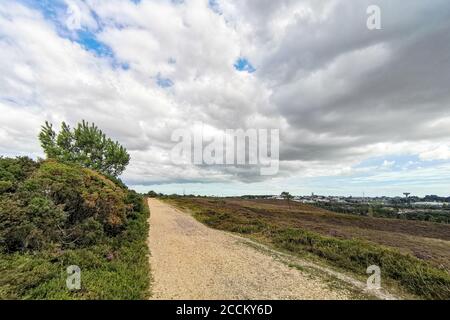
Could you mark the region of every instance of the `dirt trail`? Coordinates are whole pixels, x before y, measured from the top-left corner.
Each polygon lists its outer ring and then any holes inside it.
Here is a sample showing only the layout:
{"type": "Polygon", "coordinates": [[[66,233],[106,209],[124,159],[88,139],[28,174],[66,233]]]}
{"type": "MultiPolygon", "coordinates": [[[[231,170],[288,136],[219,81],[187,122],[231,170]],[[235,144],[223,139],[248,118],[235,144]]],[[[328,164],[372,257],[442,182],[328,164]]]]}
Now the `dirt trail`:
{"type": "Polygon", "coordinates": [[[152,294],[152,299],[347,299],[351,297],[349,292],[344,289],[330,288],[325,281],[318,277],[313,277],[306,272],[290,267],[271,254],[248,244],[248,240],[217,230],[211,229],[200,223],[190,216],[156,199],[148,199],[151,212],[149,244],[151,251],[150,263],[153,275],[152,294]]]}

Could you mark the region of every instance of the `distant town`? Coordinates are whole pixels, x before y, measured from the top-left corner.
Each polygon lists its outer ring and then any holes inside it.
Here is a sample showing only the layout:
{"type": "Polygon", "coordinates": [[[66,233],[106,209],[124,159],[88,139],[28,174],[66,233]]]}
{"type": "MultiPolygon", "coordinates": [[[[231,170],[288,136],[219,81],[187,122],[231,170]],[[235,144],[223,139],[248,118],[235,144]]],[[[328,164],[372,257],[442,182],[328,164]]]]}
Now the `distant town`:
{"type": "MultiPolygon", "coordinates": [[[[238,197],[226,197],[229,198],[238,198],[251,200],[282,201],[287,201],[291,203],[299,203],[313,206],[338,213],[367,216],[372,217],[427,221],[442,223],[450,223],[450,197],[443,197],[435,195],[428,195],[424,197],[418,197],[406,192],[401,196],[390,197],[388,196],[375,197],[357,196],[331,196],[317,195],[313,193],[310,195],[290,195],[287,191],[279,195],[245,195],[238,197]]],[[[176,194],[166,195],[150,191],[146,196],[155,197],[204,197],[189,194],[179,195],[176,194]]],[[[217,198],[212,195],[211,198],[217,198]]]]}
{"type": "MultiPolygon", "coordinates": [[[[313,205],[321,208],[340,213],[363,215],[377,217],[394,218],[437,222],[446,223],[450,223],[450,197],[442,197],[435,195],[428,195],[424,197],[414,196],[406,192],[402,196],[390,197],[386,196],[378,197],[331,196],[315,195],[314,193],[308,196],[291,196],[290,201],[313,205]]],[[[241,196],[245,199],[262,199],[285,200],[287,195],[273,195],[255,196],[251,195],[241,196]]]]}
{"type": "MultiPolygon", "coordinates": [[[[399,206],[403,206],[423,208],[443,208],[450,205],[450,197],[441,197],[434,195],[428,195],[424,197],[410,196],[407,192],[403,196],[389,197],[385,196],[379,197],[364,197],[366,196],[359,197],[349,196],[345,197],[341,196],[329,196],[315,195],[314,193],[309,196],[293,196],[292,200],[303,203],[309,203],[313,204],[318,203],[329,203],[352,204],[368,204],[388,206],[396,207],[399,206]]],[[[261,196],[261,198],[270,199],[285,199],[280,195],[273,195],[269,196],[261,196]]],[[[243,196],[246,197],[254,197],[252,196],[243,196]]]]}

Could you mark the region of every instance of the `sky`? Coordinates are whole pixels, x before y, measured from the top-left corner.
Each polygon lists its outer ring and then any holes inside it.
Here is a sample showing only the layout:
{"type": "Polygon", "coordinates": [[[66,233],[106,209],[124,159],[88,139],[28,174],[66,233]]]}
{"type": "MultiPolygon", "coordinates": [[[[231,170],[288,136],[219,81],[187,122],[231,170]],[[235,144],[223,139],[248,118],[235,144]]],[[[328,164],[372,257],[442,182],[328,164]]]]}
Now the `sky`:
{"type": "Polygon", "coordinates": [[[340,0],[134,0],[0,0],[0,155],[44,157],[37,138],[41,125],[47,120],[58,126],[63,120],[72,126],[83,119],[97,124],[106,134],[126,147],[131,155],[130,165],[121,177],[130,187],[142,192],[153,190],[160,192],[215,195],[276,194],[286,191],[296,194],[399,196],[406,192],[421,196],[428,194],[450,196],[450,2],[446,0],[360,0],[356,1],[340,0]],[[279,129],[279,173],[272,176],[263,176],[252,167],[175,165],[169,156],[174,144],[171,133],[180,128],[195,130],[199,123],[213,131],[220,132],[227,129],[279,129]],[[371,4],[380,7],[381,29],[369,30],[367,9],[371,4]]]}

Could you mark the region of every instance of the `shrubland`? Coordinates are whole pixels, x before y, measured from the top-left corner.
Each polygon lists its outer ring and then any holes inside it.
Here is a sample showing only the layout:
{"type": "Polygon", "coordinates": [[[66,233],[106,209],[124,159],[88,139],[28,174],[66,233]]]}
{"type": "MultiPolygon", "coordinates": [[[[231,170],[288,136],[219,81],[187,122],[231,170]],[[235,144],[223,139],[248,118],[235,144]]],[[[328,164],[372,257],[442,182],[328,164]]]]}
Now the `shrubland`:
{"type": "MultiPolygon", "coordinates": [[[[0,299],[142,299],[148,296],[149,284],[148,248],[146,244],[149,212],[143,197],[125,186],[115,175],[125,167],[114,165],[114,158],[105,165],[97,163],[102,168],[116,168],[102,173],[83,156],[84,162],[50,158],[36,161],[26,157],[14,158],[0,158],[0,299]],[[81,290],[69,290],[66,286],[67,268],[76,264],[81,270],[81,290]]],[[[80,126],[79,133],[85,146],[94,146],[89,139],[98,140],[101,151],[112,146],[111,142],[102,150],[101,141],[109,140],[92,127],[80,126]]],[[[71,151],[79,155],[91,155],[79,149],[80,143],[71,151]]],[[[117,150],[127,151],[120,146],[116,145],[117,150]]]]}

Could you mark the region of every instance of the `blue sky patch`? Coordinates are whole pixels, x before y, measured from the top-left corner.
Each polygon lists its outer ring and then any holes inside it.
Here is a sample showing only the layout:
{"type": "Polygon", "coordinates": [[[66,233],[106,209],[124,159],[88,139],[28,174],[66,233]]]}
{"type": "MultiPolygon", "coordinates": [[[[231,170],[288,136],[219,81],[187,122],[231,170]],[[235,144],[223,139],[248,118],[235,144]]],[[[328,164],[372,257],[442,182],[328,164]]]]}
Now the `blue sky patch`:
{"type": "Polygon", "coordinates": [[[163,78],[160,73],[156,77],[156,81],[157,85],[163,88],[166,88],[170,87],[174,85],[173,81],[169,78],[163,78]]]}
{"type": "Polygon", "coordinates": [[[256,70],[249,61],[245,58],[241,58],[243,57],[239,58],[238,58],[234,65],[235,69],[239,71],[245,71],[249,73],[252,73],[256,71],[256,70]]]}
{"type": "Polygon", "coordinates": [[[61,0],[43,0],[39,1],[35,0],[18,0],[22,3],[32,9],[40,11],[43,15],[45,19],[49,21],[54,25],[59,36],[79,44],[87,51],[91,52],[100,57],[106,57],[112,59],[113,67],[120,67],[125,70],[129,69],[129,65],[125,63],[116,60],[112,48],[98,39],[97,35],[102,29],[100,20],[95,12],[91,12],[92,16],[97,22],[98,26],[97,30],[91,30],[85,27],[83,27],[77,30],[70,30],[64,21],[68,8],[67,4],[61,0]]]}
{"type": "Polygon", "coordinates": [[[220,15],[222,14],[222,13],[218,0],[208,0],[208,5],[211,10],[220,15]]]}
{"type": "Polygon", "coordinates": [[[93,51],[96,55],[101,56],[106,56],[113,57],[113,52],[111,48],[105,44],[99,41],[94,33],[89,31],[83,30],[77,30],[77,37],[70,39],[76,42],[83,46],[87,51],[93,51]]]}
{"type": "Polygon", "coordinates": [[[43,14],[46,19],[54,21],[58,19],[59,14],[67,10],[67,6],[64,1],[60,0],[19,0],[20,3],[22,3],[30,8],[39,10],[43,14]]]}
{"type": "Polygon", "coordinates": [[[438,165],[448,163],[448,160],[436,160],[428,161],[420,159],[418,155],[405,154],[401,155],[395,155],[376,157],[371,158],[363,161],[353,168],[358,169],[372,167],[384,167],[392,171],[412,170],[412,169],[432,167],[438,165]]]}
{"type": "Polygon", "coordinates": [[[402,166],[407,164],[410,163],[419,161],[419,159],[417,155],[391,155],[389,156],[373,157],[365,160],[354,167],[356,168],[375,167],[382,166],[382,165],[387,163],[391,163],[396,166],[402,166]]]}

